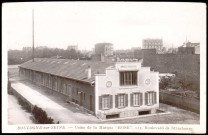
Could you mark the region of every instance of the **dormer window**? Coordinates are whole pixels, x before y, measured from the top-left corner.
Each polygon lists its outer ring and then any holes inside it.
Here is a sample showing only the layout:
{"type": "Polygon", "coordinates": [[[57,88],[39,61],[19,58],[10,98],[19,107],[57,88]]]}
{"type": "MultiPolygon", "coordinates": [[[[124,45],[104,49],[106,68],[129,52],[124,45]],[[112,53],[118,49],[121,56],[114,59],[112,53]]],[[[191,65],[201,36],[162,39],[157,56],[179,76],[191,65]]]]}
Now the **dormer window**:
{"type": "Polygon", "coordinates": [[[137,71],[124,71],[120,72],[120,85],[123,86],[137,85],[137,71]]]}

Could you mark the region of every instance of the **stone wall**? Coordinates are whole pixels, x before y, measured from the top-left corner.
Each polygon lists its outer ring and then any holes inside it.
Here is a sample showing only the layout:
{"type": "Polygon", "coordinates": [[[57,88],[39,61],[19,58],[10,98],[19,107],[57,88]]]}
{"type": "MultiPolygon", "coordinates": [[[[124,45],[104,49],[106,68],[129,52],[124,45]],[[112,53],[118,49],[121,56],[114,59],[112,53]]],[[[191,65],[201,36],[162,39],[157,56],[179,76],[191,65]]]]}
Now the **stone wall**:
{"type": "Polygon", "coordinates": [[[170,94],[164,91],[160,91],[160,102],[169,104],[174,105],[181,108],[195,112],[200,113],[200,100],[195,98],[185,97],[177,95],[170,94]]]}
{"type": "Polygon", "coordinates": [[[198,54],[156,54],[156,49],[154,52],[151,48],[150,50],[145,49],[142,53],[143,53],[143,66],[147,66],[151,67],[151,70],[159,71],[159,73],[172,73],[176,74],[177,77],[184,79],[184,80],[193,84],[193,89],[199,90],[200,88],[200,55],[198,54]]]}

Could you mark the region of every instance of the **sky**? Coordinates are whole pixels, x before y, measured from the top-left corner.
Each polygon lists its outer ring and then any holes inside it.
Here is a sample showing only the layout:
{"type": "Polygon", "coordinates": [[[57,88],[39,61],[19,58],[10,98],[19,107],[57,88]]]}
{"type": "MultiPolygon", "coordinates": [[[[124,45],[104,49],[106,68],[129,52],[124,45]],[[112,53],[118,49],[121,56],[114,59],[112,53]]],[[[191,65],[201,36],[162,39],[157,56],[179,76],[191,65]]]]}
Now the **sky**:
{"type": "Polygon", "coordinates": [[[78,49],[83,50],[92,50],[92,49],[96,43],[109,42],[113,44],[115,50],[120,49],[129,49],[133,47],[142,47],[142,39],[149,38],[162,38],[165,48],[181,46],[187,40],[191,42],[200,42],[201,45],[206,45],[206,5],[201,3],[163,3],[161,2],[157,3],[147,2],[149,3],[135,2],[55,2],[37,2],[35,3],[10,3],[3,4],[3,43],[10,49],[21,49],[24,47],[32,47],[32,10],[34,10],[34,37],[35,46],[46,46],[50,48],[61,48],[66,49],[68,45],[78,45],[78,49]]]}

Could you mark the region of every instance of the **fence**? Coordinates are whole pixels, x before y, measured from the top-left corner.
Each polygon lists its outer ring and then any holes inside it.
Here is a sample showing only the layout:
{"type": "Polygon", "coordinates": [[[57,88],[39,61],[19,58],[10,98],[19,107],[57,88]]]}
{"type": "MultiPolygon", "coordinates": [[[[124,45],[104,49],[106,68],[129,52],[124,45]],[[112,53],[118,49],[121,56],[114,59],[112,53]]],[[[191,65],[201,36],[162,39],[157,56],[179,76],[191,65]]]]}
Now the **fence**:
{"type": "Polygon", "coordinates": [[[159,94],[160,99],[159,99],[161,103],[164,103],[172,105],[188,110],[198,113],[200,113],[200,100],[199,100],[195,98],[186,97],[172,94],[161,91],[160,92],[160,96],[159,94]]]}

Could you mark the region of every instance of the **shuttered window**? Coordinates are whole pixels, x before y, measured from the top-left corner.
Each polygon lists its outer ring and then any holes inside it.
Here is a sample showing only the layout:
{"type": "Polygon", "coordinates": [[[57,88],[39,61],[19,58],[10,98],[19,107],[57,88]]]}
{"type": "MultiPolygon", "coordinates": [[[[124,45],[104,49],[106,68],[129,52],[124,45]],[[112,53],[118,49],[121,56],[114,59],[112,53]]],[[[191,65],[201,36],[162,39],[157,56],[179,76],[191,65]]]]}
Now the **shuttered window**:
{"type": "Polygon", "coordinates": [[[120,85],[123,86],[133,85],[137,85],[137,71],[126,71],[124,72],[120,72],[120,85]]]}
{"type": "Polygon", "coordinates": [[[119,109],[120,107],[124,107],[125,105],[125,95],[123,93],[122,95],[118,95],[118,105],[119,109]]]}
{"type": "Polygon", "coordinates": [[[153,105],[157,103],[157,97],[156,92],[146,92],[145,95],[145,105],[153,105]]]}
{"type": "Polygon", "coordinates": [[[118,108],[123,108],[128,106],[128,94],[117,94],[119,95],[115,95],[115,107],[118,108]]]}
{"type": "Polygon", "coordinates": [[[102,99],[102,109],[108,109],[109,96],[108,98],[108,96],[104,96],[102,99]]]}
{"type": "Polygon", "coordinates": [[[113,105],[112,99],[112,95],[102,95],[104,96],[99,96],[99,109],[102,110],[111,109],[113,105]]]}
{"type": "Polygon", "coordinates": [[[142,94],[143,93],[132,93],[131,96],[131,106],[141,106],[142,104],[143,99],[142,94]]]}

